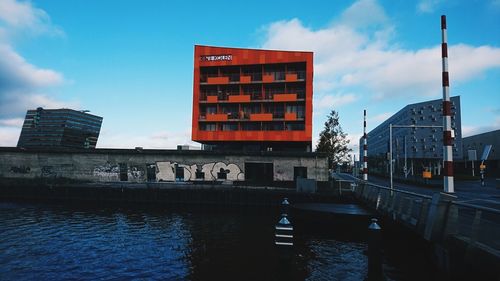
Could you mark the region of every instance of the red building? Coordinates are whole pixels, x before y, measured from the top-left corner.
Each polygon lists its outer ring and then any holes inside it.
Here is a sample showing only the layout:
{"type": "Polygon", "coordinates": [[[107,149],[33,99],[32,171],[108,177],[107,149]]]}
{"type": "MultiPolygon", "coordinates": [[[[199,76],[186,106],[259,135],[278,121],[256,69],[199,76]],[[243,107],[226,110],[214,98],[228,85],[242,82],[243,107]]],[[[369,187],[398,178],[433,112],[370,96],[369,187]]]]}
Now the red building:
{"type": "Polygon", "coordinates": [[[306,52],[263,50],[204,46],[195,46],[194,63],[192,140],[201,143],[208,149],[225,150],[267,150],[280,151],[284,150],[311,151],[312,129],[312,108],[313,52],[306,52]]]}

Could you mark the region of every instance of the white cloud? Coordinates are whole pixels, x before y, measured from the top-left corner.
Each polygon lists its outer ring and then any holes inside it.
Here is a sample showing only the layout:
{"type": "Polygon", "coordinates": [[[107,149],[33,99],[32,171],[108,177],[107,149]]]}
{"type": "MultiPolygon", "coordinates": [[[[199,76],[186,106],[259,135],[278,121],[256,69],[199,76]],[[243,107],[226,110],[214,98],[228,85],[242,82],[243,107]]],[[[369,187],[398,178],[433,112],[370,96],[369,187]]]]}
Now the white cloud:
{"type": "Polygon", "coordinates": [[[367,126],[371,123],[376,124],[378,125],[374,125],[377,126],[379,125],[377,124],[386,120],[394,114],[395,113],[389,112],[383,112],[385,113],[378,114],[372,117],[367,114],[367,126]]]}
{"type": "Polygon", "coordinates": [[[191,141],[191,131],[173,132],[162,131],[153,133],[149,135],[138,135],[133,132],[130,134],[116,133],[112,132],[102,131],[99,138],[97,146],[99,148],[129,148],[142,147],[148,149],[175,149],[179,145],[189,145],[195,147],[199,147],[199,144],[191,141]]]}
{"type": "Polygon", "coordinates": [[[52,70],[48,69],[39,68],[29,63],[21,56],[17,53],[8,45],[4,44],[0,44],[0,93],[14,89],[23,88],[28,88],[28,89],[40,87],[51,86],[60,84],[64,81],[62,74],[52,70]]]}
{"type": "Polygon", "coordinates": [[[16,127],[20,127],[23,125],[24,121],[24,119],[22,118],[14,118],[10,119],[6,119],[0,120],[0,126],[16,127]]]}
{"type": "MultiPolygon", "coordinates": [[[[349,134],[348,137],[349,142],[348,147],[348,148],[352,149],[352,152],[358,154],[359,148],[359,142],[360,138],[364,135],[361,133],[357,133],[359,134],[349,134]]],[[[360,125],[360,130],[362,130],[362,128],[360,125]]]]}
{"type": "Polygon", "coordinates": [[[53,35],[62,35],[63,33],[61,29],[51,23],[49,15],[44,11],[33,6],[31,2],[27,1],[23,2],[19,2],[14,0],[0,0],[0,24],[3,23],[3,25],[15,30],[16,33],[20,30],[31,32],[38,34],[43,33],[53,35]]]}
{"type": "Polygon", "coordinates": [[[439,4],[441,4],[442,0],[420,0],[417,5],[417,11],[421,13],[430,13],[434,12],[439,4]]]}
{"type": "Polygon", "coordinates": [[[63,75],[54,70],[37,66],[29,62],[13,48],[12,40],[18,35],[25,33],[29,35],[63,35],[61,29],[51,23],[50,18],[46,12],[33,6],[30,1],[20,2],[12,0],[0,0],[0,145],[16,146],[26,110],[38,107],[54,108],[79,106],[77,102],[69,102],[61,101],[47,93],[48,88],[60,85],[65,82],[63,75]]]}
{"type": "Polygon", "coordinates": [[[346,94],[344,95],[340,94],[337,94],[333,95],[326,95],[316,100],[315,99],[314,108],[317,109],[325,109],[329,108],[332,109],[336,109],[343,106],[351,103],[357,100],[359,98],[353,94],[346,94]]]}
{"type": "MultiPolygon", "coordinates": [[[[377,2],[361,0],[355,3],[333,24],[324,28],[313,29],[304,25],[297,19],[272,23],[265,28],[266,35],[262,47],[272,49],[305,50],[314,52],[315,86],[315,95],[323,96],[332,91],[350,91],[347,87],[361,87],[367,90],[369,99],[382,100],[395,98],[421,97],[436,98],[440,96],[441,88],[441,70],[440,38],[436,38],[436,46],[417,50],[408,50],[391,41],[395,34],[395,29],[377,2]],[[370,28],[361,25],[355,20],[367,15],[372,10],[375,16],[370,18],[370,28]],[[359,9],[358,6],[371,6],[369,10],[359,9]]],[[[500,67],[500,48],[491,46],[481,46],[477,47],[464,44],[449,45],[449,68],[451,84],[464,82],[478,76],[491,69],[500,67]]]]}
{"type": "Polygon", "coordinates": [[[500,116],[497,116],[490,125],[486,126],[463,125],[462,126],[462,136],[465,137],[492,131],[500,129],[500,116]]]}
{"type": "Polygon", "coordinates": [[[442,0],[421,0],[417,5],[417,11],[421,13],[431,13],[435,11],[437,7],[441,4],[442,0]]]}
{"type": "Polygon", "coordinates": [[[374,24],[384,24],[389,20],[383,8],[378,4],[376,0],[359,0],[354,3],[342,13],[340,23],[353,27],[362,27],[371,26],[374,24]]]}
{"type": "Polygon", "coordinates": [[[8,127],[0,126],[0,146],[16,146],[21,131],[21,127],[8,127]]]}

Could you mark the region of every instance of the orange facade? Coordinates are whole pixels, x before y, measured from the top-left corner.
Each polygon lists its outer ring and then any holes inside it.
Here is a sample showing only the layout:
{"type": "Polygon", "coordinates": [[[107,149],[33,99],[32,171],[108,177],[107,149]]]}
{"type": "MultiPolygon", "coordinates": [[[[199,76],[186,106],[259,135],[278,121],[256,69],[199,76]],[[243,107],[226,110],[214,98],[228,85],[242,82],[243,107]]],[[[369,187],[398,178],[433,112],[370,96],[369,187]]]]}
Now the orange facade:
{"type": "Polygon", "coordinates": [[[297,142],[310,143],[312,139],[313,52],[305,52],[263,50],[201,46],[195,47],[194,62],[192,140],[200,143],[239,142],[297,142]]]}

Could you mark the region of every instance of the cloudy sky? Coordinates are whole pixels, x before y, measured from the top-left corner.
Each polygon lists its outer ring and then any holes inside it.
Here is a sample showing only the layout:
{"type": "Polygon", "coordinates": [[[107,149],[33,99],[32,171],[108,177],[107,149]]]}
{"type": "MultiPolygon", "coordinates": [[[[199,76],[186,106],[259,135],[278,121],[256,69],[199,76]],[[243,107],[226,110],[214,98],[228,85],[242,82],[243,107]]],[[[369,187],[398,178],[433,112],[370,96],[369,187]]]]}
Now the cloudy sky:
{"type": "Polygon", "coordinates": [[[314,108],[313,133],[315,142],[327,114],[332,109],[339,111],[342,126],[355,144],[362,133],[362,113],[365,108],[368,113],[368,131],[407,104],[441,98],[441,44],[440,14],[447,14],[449,52],[450,92],[452,96],[460,95],[462,104],[462,131],[465,136],[500,128],[500,0],[463,0],[379,1],[373,0],[343,1],[200,1],[169,1],[83,0],[61,1],[39,0],[28,1],[0,0],[0,146],[16,146],[26,110],[38,107],[85,109],[105,118],[97,147],[117,147],[174,148],[178,144],[191,144],[190,133],[192,102],[193,54],[195,44],[222,46],[314,51],[314,108]]]}

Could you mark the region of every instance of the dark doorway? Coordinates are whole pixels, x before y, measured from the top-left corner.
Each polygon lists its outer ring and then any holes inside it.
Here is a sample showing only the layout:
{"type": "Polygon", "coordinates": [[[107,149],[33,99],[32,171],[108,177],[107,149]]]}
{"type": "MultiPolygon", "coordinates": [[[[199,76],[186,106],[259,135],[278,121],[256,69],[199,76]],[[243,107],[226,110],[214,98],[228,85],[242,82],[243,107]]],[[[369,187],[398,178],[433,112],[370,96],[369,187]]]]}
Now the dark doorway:
{"type": "Polygon", "coordinates": [[[127,164],[125,163],[119,163],[120,175],[120,181],[128,181],[128,171],[127,164]]]}
{"type": "Polygon", "coordinates": [[[298,177],[305,178],[306,180],[307,176],[307,167],[294,167],[294,181],[296,181],[298,177]]]}
{"type": "Polygon", "coordinates": [[[245,177],[246,181],[253,183],[264,184],[269,184],[273,182],[273,163],[245,163],[245,177]]]}
{"type": "Polygon", "coordinates": [[[147,164],[146,167],[147,177],[147,181],[150,182],[155,182],[156,180],[156,165],[154,164],[147,164]]]}

